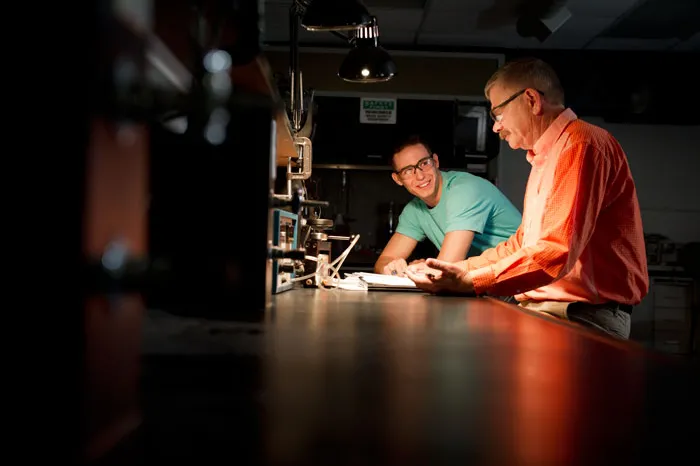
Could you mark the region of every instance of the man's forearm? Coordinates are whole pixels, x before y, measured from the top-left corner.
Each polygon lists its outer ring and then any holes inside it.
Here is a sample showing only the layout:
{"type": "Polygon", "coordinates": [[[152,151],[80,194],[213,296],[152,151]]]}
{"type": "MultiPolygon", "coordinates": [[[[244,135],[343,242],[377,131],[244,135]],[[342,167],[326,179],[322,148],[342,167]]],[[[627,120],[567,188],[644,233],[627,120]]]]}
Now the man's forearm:
{"type": "Polygon", "coordinates": [[[520,248],[520,244],[519,240],[520,236],[520,228],[518,231],[508,239],[492,248],[485,250],[481,255],[471,257],[458,263],[458,265],[468,271],[479,269],[495,263],[515,253],[520,248]]]}
{"type": "Polygon", "coordinates": [[[388,265],[394,258],[387,256],[380,256],[376,262],[374,266],[374,272],[379,274],[383,273],[383,271],[384,267],[388,265]]]}
{"type": "Polygon", "coordinates": [[[436,258],[441,261],[453,263],[458,263],[464,260],[466,253],[462,253],[462,251],[458,251],[455,253],[450,254],[449,252],[443,251],[441,250],[439,254],[438,254],[436,258]]]}

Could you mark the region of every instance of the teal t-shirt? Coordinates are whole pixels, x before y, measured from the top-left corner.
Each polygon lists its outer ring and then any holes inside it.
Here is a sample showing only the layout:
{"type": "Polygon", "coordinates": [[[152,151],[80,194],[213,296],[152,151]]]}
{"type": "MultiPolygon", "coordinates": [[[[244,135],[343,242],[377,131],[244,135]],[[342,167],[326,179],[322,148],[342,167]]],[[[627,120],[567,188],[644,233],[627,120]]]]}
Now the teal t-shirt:
{"type": "Polygon", "coordinates": [[[451,231],[468,230],[476,233],[467,257],[477,255],[507,239],[516,231],[521,222],[521,214],[498,188],[486,179],[465,172],[449,171],[441,172],[443,180],[442,194],[438,205],[431,209],[420,199],[414,198],[406,205],[399,217],[396,232],[412,238],[420,242],[427,237],[439,250],[444,240],[445,234],[451,231]]]}

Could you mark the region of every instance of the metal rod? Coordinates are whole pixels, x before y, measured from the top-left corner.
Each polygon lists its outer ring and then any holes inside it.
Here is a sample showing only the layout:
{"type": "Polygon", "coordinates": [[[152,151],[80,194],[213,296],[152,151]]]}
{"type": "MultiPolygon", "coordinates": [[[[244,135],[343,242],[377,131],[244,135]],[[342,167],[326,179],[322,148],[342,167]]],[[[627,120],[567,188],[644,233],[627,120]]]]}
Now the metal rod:
{"type": "Polygon", "coordinates": [[[300,10],[304,7],[296,0],[291,4],[289,17],[290,21],[290,63],[291,89],[290,102],[292,110],[292,127],[294,134],[300,132],[303,109],[303,91],[301,85],[301,76],[299,62],[299,51],[298,36],[301,17],[300,10]]]}
{"type": "Polygon", "coordinates": [[[346,236],[327,235],[327,239],[330,240],[335,240],[348,241],[352,239],[352,237],[346,236]]]}
{"type": "Polygon", "coordinates": [[[153,83],[152,80],[157,79],[156,75],[160,78],[161,82],[166,82],[170,84],[178,91],[182,93],[187,93],[190,87],[192,77],[189,71],[160,39],[152,34],[147,35],[146,54],[147,69],[153,85],[158,86],[162,83],[153,83]]]}
{"type": "Polygon", "coordinates": [[[350,40],[350,37],[337,31],[330,31],[331,34],[342,39],[347,42],[351,41],[350,40]]]}
{"type": "Polygon", "coordinates": [[[292,178],[290,174],[293,172],[292,167],[292,157],[288,158],[287,167],[287,195],[288,199],[292,199],[293,194],[292,187],[292,178]]]}

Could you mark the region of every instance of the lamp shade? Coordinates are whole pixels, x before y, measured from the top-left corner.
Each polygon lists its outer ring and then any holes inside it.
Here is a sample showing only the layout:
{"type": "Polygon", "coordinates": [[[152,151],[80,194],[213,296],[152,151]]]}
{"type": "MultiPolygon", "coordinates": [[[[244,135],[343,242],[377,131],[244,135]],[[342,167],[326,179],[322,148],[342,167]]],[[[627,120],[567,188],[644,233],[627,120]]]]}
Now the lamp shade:
{"type": "Polygon", "coordinates": [[[388,81],[395,76],[397,72],[397,68],[387,51],[380,46],[358,46],[351,49],[338,70],[338,76],[344,80],[349,82],[362,83],[372,83],[388,81]]]}
{"type": "Polygon", "coordinates": [[[362,2],[358,0],[312,0],[310,4],[307,8],[301,20],[301,25],[306,29],[310,31],[343,31],[354,30],[361,27],[369,25],[372,21],[372,17],[362,2]]]}

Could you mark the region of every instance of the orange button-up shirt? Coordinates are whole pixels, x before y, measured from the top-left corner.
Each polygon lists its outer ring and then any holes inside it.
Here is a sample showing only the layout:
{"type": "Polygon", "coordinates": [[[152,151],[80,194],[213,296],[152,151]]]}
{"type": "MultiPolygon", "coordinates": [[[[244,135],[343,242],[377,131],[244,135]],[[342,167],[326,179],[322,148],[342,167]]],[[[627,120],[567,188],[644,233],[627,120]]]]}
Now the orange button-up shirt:
{"type": "Polygon", "coordinates": [[[643,229],[635,186],[625,154],[618,142],[605,130],[578,119],[573,110],[565,109],[537,141],[526,157],[532,166],[525,194],[522,222],[515,234],[506,241],[465,262],[477,294],[487,293],[500,296],[513,295],[520,301],[528,300],[579,301],[597,304],[609,301],[637,305],[647,293],[649,285],[643,229]]]}

